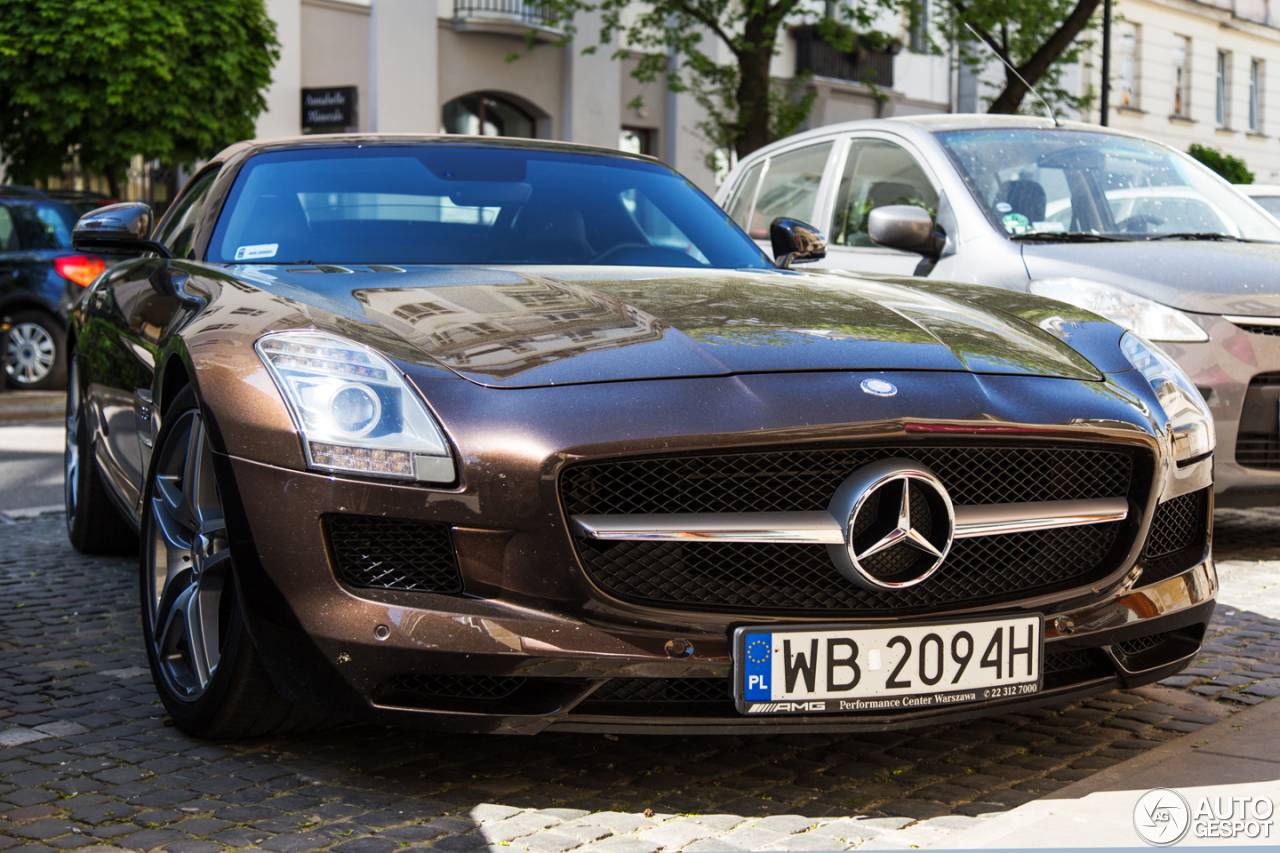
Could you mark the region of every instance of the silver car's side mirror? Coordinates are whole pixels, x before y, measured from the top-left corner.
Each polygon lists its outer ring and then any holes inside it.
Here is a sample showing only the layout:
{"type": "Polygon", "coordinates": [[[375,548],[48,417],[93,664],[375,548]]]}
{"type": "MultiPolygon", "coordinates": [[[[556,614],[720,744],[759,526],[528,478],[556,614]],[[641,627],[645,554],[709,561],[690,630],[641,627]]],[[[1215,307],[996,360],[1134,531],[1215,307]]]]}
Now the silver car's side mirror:
{"type": "Polygon", "coordinates": [[[75,250],[96,251],[118,254],[135,254],[148,251],[158,253],[161,257],[172,258],[172,253],[165,246],[149,239],[152,223],[152,211],[149,205],[137,201],[106,206],[87,213],[78,220],[73,230],[72,243],[75,250]]]}
{"type": "Polygon", "coordinates": [[[872,210],[868,217],[868,234],[873,243],[882,246],[933,255],[941,251],[943,241],[935,235],[934,218],[923,208],[912,205],[886,205],[872,210]]]}
{"type": "Polygon", "coordinates": [[[824,235],[816,228],[798,220],[780,217],[773,220],[770,226],[770,237],[776,266],[780,269],[789,269],[792,264],[811,262],[823,259],[826,254],[826,241],[824,235]]]}

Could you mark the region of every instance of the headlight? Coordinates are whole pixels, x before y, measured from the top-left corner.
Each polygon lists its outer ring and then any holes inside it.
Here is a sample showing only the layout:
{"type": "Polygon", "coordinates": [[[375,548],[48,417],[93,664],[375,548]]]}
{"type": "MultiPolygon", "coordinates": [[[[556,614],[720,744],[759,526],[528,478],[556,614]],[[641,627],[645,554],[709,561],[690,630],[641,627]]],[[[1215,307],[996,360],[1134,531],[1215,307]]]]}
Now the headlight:
{"type": "Polygon", "coordinates": [[[257,341],[256,350],[282,393],[302,437],[309,468],[415,481],[447,483],[456,479],[453,458],[442,432],[400,372],[384,357],[364,346],[336,336],[317,332],[286,332],[267,335],[257,341]]]}
{"type": "Polygon", "coordinates": [[[1032,293],[1054,299],[1089,310],[1151,341],[1184,342],[1198,342],[1210,340],[1208,334],[1183,312],[1117,288],[1091,281],[1073,278],[1056,278],[1031,281],[1029,288],[1032,293]]]}
{"type": "Polygon", "coordinates": [[[1212,417],[1203,398],[1187,376],[1167,355],[1132,332],[1126,332],[1121,338],[1121,348],[1127,358],[1144,376],[1155,393],[1169,426],[1176,461],[1183,462],[1204,456],[1212,452],[1216,444],[1216,436],[1212,417]]]}

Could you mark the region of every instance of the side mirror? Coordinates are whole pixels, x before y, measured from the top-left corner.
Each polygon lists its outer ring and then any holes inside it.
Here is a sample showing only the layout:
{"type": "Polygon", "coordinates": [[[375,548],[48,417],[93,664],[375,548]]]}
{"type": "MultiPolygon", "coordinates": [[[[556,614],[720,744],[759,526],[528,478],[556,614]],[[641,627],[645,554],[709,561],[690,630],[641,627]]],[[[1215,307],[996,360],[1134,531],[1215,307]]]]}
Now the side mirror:
{"type": "Polygon", "coordinates": [[[94,210],[80,218],[73,229],[72,242],[74,249],[82,251],[98,251],[117,254],[135,254],[143,252],[154,252],[165,258],[171,258],[172,254],[165,246],[149,239],[152,223],[152,210],[146,203],[134,202],[116,204],[94,210]]]}
{"type": "Polygon", "coordinates": [[[808,224],[797,220],[780,217],[773,220],[770,226],[770,237],[776,266],[781,269],[789,269],[793,263],[806,263],[823,259],[826,254],[826,241],[824,236],[819,230],[808,224]]]}
{"type": "Polygon", "coordinates": [[[872,210],[868,217],[868,233],[873,243],[887,247],[917,252],[927,255],[936,255],[941,252],[943,240],[935,235],[935,224],[932,216],[923,208],[912,205],[886,205],[872,210]]]}

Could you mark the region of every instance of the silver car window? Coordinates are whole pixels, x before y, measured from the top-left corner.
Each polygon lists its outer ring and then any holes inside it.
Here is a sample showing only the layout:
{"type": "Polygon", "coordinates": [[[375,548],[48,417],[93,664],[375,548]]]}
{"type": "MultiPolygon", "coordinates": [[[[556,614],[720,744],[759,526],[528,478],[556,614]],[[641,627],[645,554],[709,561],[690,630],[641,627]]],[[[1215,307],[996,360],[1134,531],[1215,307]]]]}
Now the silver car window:
{"type": "Polygon", "coordinates": [[[761,181],[747,231],[753,239],[768,239],[770,225],[776,217],[787,217],[811,223],[814,216],[821,181],[832,146],[830,141],[779,154],[771,158],[761,181]]]}
{"type": "Polygon", "coordinates": [[[915,159],[902,147],[882,139],[868,138],[854,138],[851,143],[840,181],[830,238],[832,245],[857,246],[872,246],[867,229],[868,214],[875,208],[893,204],[907,204],[921,207],[936,215],[939,196],[932,183],[915,159]]]}
{"type": "Polygon", "coordinates": [[[733,195],[726,207],[729,216],[741,227],[746,231],[748,224],[748,220],[754,205],[759,178],[764,166],[763,160],[750,168],[735,190],[733,195]]]}

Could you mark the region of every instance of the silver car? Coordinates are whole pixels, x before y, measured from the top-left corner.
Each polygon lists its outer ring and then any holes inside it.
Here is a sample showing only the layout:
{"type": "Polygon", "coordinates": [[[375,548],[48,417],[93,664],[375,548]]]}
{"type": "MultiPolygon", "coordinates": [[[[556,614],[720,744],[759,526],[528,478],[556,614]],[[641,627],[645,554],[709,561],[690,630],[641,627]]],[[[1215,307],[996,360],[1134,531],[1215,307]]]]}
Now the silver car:
{"type": "Polygon", "coordinates": [[[1179,151],[1147,139],[1090,125],[1011,116],[944,115],[858,122],[827,126],[783,140],[745,157],[730,174],[716,200],[754,239],[765,241],[776,216],[809,222],[828,236],[824,268],[994,285],[1052,297],[1098,313],[1157,343],[1188,372],[1215,415],[1218,443],[1215,473],[1218,506],[1280,505],[1280,224],[1211,171],[1179,151]]]}

